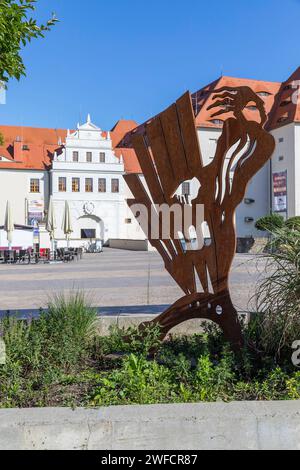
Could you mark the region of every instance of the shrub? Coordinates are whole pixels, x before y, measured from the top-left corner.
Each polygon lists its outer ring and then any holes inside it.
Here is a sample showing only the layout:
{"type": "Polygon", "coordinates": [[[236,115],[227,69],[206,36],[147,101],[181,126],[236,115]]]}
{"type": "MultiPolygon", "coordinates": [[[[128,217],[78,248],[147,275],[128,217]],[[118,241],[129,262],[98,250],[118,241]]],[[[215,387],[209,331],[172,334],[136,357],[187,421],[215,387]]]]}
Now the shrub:
{"type": "Polygon", "coordinates": [[[149,362],[142,356],[137,356],[131,353],[124,361],[121,369],[113,371],[101,379],[92,399],[92,406],[98,406],[120,404],[142,404],[167,403],[172,390],[175,386],[171,380],[171,372],[166,368],[158,364],[154,361],[149,362]]]}
{"type": "Polygon", "coordinates": [[[296,216],[288,219],[285,223],[285,225],[288,229],[300,231],[300,216],[296,216]]]}
{"type": "MultiPolygon", "coordinates": [[[[57,296],[49,302],[49,313],[43,313],[39,319],[23,321],[8,317],[0,322],[0,335],[4,337],[7,353],[7,363],[0,367],[0,407],[67,406],[102,406],[136,404],[174,403],[207,401],[300,399],[300,372],[295,371],[291,362],[292,351],[289,336],[293,337],[293,325],[282,316],[258,314],[249,325],[243,326],[249,347],[238,355],[233,355],[219,328],[206,324],[204,333],[187,337],[174,337],[163,343],[159,342],[159,328],[146,328],[144,339],[135,327],[125,331],[114,327],[108,338],[96,338],[94,325],[96,313],[87,304],[82,294],[74,293],[71,297],[57,296]],[[124,352],[110,359],[105,356],[113,352],[124,352]],[[159,346],[155,356],[149,354],[155,347],[159,346]],[[277,354],[279,344],[284,345],[277,354]]],[[[283,256],[290,252],[287,248],[276,256],[283,256]]]]}
{"type": "Polygon", "coordinates": [[[86,350],[87,346],[92,340],[95,333],[95,323],[97,315],[96,310],[89,306],[83,293],[79,292],[75,292],[68,298],[61,294],[55,296],[48,302],[48,312],[43,315],[41,324],[45,324],[45,330],[46,350],[49,358],[57,364],[68,366],[75,365],[86,350]]]}
{"type": "Polygon", "coordinates": [[[257,343],[259,348],[268,354],[272,354],[278,357],[286,350],[289,353],[292,342],[300,337],[300,238],[298,232],[284,229],[277,229],[273,234],[273,239],[271,243],[276,248],[266,255],[266,275],[258,287],[255,294],[257,311],[261,313],[257,316],[256,323],[257,343]]]}
{"type": "Polygon", "coordinates": [[[256,221],[255,228],[260,231],[265,231],[272,232],[275,230],[284,226],[284,218],[278,214],[273,213],[275,214],[268,215],[261,218],[256,221]]]}
{"type": "Polygon", "coordinates": [[[29,406],[35,402],[37,395],[43,404],[48,392],[48,386],[54,383],[68,371],[82,368],[80,361],[86,359],[88,349],[93,333],[96,311],[87,305],[83,295],[79,293],[74,293],[67,299],[62,295],[54,297],[49,303],[49,313],[43,312],[39,318],[21,321],[11,317],[3,319],[0,323],[0,331],[6,346],[6,364],[0,367],[0,403],[9,406],[29,406]]]}
{"type": "Polygon", "coordinates": [[[161,334],[159,326],[153,326],[145,327],[142,333],[137,327],[129,327],[128,329],[120,328],[117,326],[112,326],[110,329],[110,334],[108,337],[94,338],[93,351],[93,357],[100,359],[105,355],[116,353],[128,353],[141,354],[147,357],[152,350],[158,351],[162,343],[160,339],[161,334]]]}

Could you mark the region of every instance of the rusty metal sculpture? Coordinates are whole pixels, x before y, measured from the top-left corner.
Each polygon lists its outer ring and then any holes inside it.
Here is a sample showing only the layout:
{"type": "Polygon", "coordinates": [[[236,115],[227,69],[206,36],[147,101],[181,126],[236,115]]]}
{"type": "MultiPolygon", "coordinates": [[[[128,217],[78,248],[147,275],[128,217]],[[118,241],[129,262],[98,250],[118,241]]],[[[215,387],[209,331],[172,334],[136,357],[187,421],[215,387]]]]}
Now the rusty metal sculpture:
{"type": "Polygon", "coordinates": [[[226,88],[214,91],[213,104],[207,109],[215,109],[212,118],[231,111],[231,117],[224,121],[222,133],[218,141],[215,156],[209,164],[204,165],[201,154],[190,93],[186,93],[174,104],[144,125],[129,134],[126,138],[135,150],[148,187],[148,192],[138,175],[132,173],[124,177],[135,198],[128,201],[130,207],[136,204],[143,204],[150,212],[152,204],[172,206],[175,202],[183,205],[192,203],[193,213],[193,225],[196,225],[195,208],[198,203],[204,205],[204,216],[211,235],[210,245],[204,245],[201,249],[187,250],[174,234],[169,239],[154,239],[149,236],[149,240],[163,258],[167,270],[183,291],[185,295],[151,323],[160,325],[163,338],[175,326],[187,320],[197,318],[211,320],[221,327],[227,340],[231,342],[233,349],[238,350],[243,344],[241,328],[237,312],[232,303],[229,288],[229,274],[236,249],[235,210],[244,197],[248,183],[270,158],[275,148],[274,138],[264,129],[267,118],[262,99],[248,87],[226,88]],[[177,188],[184,182],[197,177],[200,184],[198,195],[191,203],[187,197],[183,199],[176,195],[177,188]],[[248,121],[242,112],[249,103],[255,103],[260,115],[260,122],[248,121]],[[201,288],[197,287],[200,280],[201,288]]]}

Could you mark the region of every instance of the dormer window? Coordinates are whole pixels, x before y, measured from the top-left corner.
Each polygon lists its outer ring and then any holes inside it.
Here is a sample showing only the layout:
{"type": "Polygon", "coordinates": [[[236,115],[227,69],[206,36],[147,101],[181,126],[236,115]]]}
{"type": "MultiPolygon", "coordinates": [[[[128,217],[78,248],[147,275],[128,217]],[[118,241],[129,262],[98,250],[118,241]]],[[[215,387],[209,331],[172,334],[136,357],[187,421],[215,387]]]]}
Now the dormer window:
{"type": "Polygon", "coordinates": [[[284,86],[283,91],[285,91],[289,90],[293,88],[291,84],[287,84],[289,85],[284,86]]]}
{"type": "Polygon", "coordinates": [[[73,154],[73,162],[78,162],[79,160],[79,153],[78,151],[74,151],[73,154]]]}
{"type": "Polygon", "coordinates": [[[91,163],[92,161],[92,152],[87,152],[86,155],[86,162],[91,163]]]}
{"type": "Polygon", "coordinates": [[[284,115],[280,117],[277,121],[279,123],[286,122],[284,121],[288,120],[288,116],[289,118],[288,114],[284,114],[284,115]]]}
{"type": "Polygon", "coordinates": [[[265,91],[261,91],[257,93],[258,96],[263,97],[269,96],[272,94],[270,93],[265,91]]]}
{"type": "Polygon", "coordinates": [[[29,146],[25,144],[22,146],[22,150],[25,151],[29,151],[29,146]]]}
{"type": "Polygon", "coordinates": [[[213,119],[209,121],[212,122],[210,123],[217,125],[223,125],[223,121],[219,119],[213,119]]]}
{"type": "Polygon", "coordinates": [[[292,102],[291,98],[287,99],[286,99],[280,103],[280,107],[283,107],[290,104],[292,102]]]}
{"type": "Polygon", "coordinates": [[[100,163],[105,163],[106,159],[106,155],[105,152],[100,152],[99,159],[100,163]]]}

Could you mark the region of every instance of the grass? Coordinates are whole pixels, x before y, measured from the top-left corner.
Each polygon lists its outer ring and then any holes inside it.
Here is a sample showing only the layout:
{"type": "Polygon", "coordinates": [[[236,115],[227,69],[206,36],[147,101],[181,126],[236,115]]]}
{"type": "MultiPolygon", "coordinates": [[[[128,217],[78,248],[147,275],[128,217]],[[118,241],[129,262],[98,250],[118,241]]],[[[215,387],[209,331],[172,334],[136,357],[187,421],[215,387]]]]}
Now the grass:
{"type": "Polygon", "coordinates": [[[257,327],[255,322],[244,330],[249,345],[239,357],[233,355],[219,330],[208,325],[204,333],[188,337],[172,338],[161,344],[158,339],[159,332],[157,328],[148,329],[143,339],[135,328],[125,331],[113,328],[109,337],[99,337],[96,333],[96,311],[89,306],[81,293],[74,293],[69,299],[61,295],[50,300],[48,313],[42,313],[39,319],[24,321],[7,318],[0,322],[0,333],[6,344],[7,360],[5,365],[0,366],[0,408],[16,407],[75,406],[93,407],[126,404],[183,403],[204,401],[259,400],[273,400],[300,399],[300,373],[291,363],[291,350],[277,357],[262,349],[257,334],[257,327]],[[157,351],[155,357],[148,355],[154,346],[157,351]]]}

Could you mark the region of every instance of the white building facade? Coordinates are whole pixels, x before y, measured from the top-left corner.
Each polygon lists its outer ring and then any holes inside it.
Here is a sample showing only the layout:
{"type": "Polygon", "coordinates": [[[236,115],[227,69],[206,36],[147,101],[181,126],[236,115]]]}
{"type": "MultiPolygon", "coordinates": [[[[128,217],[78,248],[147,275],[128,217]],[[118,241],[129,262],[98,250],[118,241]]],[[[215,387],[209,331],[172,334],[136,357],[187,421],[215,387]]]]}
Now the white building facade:
{"type": "MultiPolygon", "coordinates": [[[[15,162],[2,156],[0,168],[0,219],[4,223],[6,204],[8,200],[12,207],[13,217],[16,224],[35,226],[33,245],[37,244],[41,248],[51,248],[51,243],[45,225],[50,198],[52,198],[56,224],[55,243],[57,247],[64,247],[68,244],[63,229],[63,220],[66,200],[70,208],[73,232],[70,236],[70,246],[96,250],[113,240],[119,240],[119,244],[115,242],[116,246],[126,245],[126,240],[141,242],[145,240],[145,236],[125,201],[132,196],[124,179],[125,167],[122,155],[118,158],[114,151],[110,132],[104,132],[92,123],[89,115],[86,123],[77,127],[75,132],[66,131],[65,142],[60,141],[47,170],[41,171],[34,169],[15,168],[15,162]]],[[[27,235],[21,248],[30,248],[27,235]]],[[[7,243],[2,236],[1,247],[6,249],[7,243]]],[[[12,244],[20,248],[20,233],[18,233],[18,243],[12,244]]],[[[135,248],[134,242],[130,247],[135,248]]]]}
{"type": "MultiPolygon", "coordinates": [[[[50,241],[44,225],[51,196],[57,225],[55,236],[58,247],[65,246],[67,242],[62,226],[66,200],[69,204],[73,228],[70,240],[71,246],[88,248],[92,245],[103,244],[134,249],[147,249],[148,243],[144,234],[126,202],[132,195],[123,177],[126,172],[142,173],[133,149],[119,148],[124,135],[138,125],[134,122],[119,121],[111,132],[105,132],[95,125],[89,115],[86,123],[77,126],[75,131],[48,129],[18,128],[9,126],[0,126],[0,130],[5,138],[5,144],[0,149],[0,227],[4,222],[6,203],[10,200],[16,225],[35,226],[33,243],[43,248],[50,248],[50,241]]],[[[263,235],[254,228],[256,220],[272,212],[277,212],[285,218],[300,215],[300,161],[298,157],[300,150],[300,106],[293,99],[295,81],[300,83],[300,68],[286,82],[280,83],[222,77],[192,95],[197,130],[204,164],[209,164],[215,154],[218,140],[222,132],[223,120],[213,119],[208,111],[214,88],[249,86],[264,100],[268,118],[267,129],[275,137],[276,146],[273,157],[250,182],[244,200],[237,209],[236,218],[237,235],[240,240],[252,239],[263,235]]],[[[195,197],[199,188],[196,181],[185,182],[177,192],[195,197]]],[[[260,117],[254,102],[246,108],[247,119],[256,120],[260,117]]],[[[231,116],[224,114],[224,120],[231,116]]]]}
{"type": "MultiPolygon", "coordinates": [[[[93,124],[88,115],[88,120],[84,125],[78,126],[77,130],[73,133],[68,132],[63,150],[60,155],[55,154],[50,175],[50,193],[52,197],[56,216],[58,221],[62,221],[66,201],[68,201],[71,212],[73,231],[70,238],[73,246],[87,246],[92,243],[108,244],[110,239],[145,238],[139,226],[127,207],[126,200],[129,195],[127,186],[123,177],[125,171],[123,158],[116,157],[112,147],[112,141],[109,132],[103,133],[101,129],[93,124]]],[[[63,232],[62,223],[58,223],[56,238],[59,246],[65,246],[65,236],[63,232]]]]}

